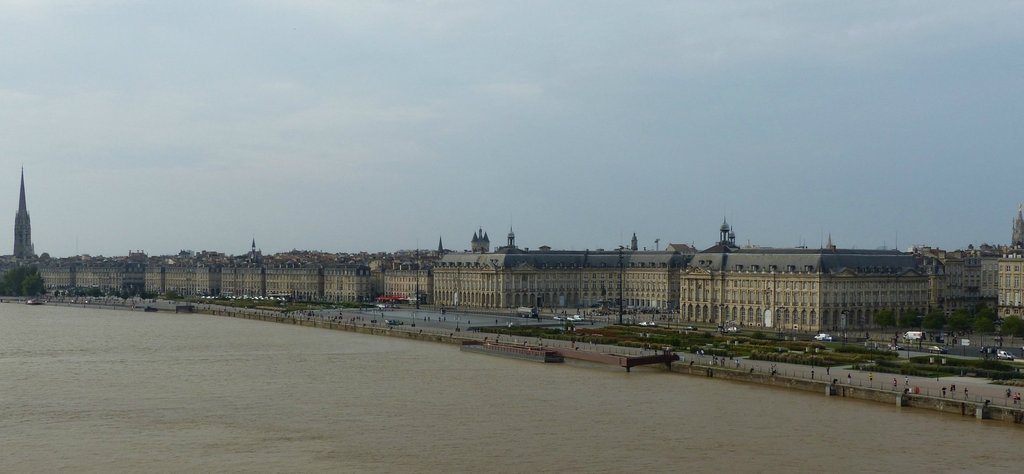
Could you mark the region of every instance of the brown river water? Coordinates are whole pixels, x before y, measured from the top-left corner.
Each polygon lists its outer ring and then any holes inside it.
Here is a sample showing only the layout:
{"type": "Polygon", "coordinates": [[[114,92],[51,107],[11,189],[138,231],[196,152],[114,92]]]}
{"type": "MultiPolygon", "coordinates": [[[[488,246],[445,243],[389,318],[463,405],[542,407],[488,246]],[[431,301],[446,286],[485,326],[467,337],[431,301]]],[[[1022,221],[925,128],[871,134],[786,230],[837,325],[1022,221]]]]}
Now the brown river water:
{"type": "Polygon", "coordinates": [[[676,472],[997,472],[1018,469],[1024,429],[990,421],[643,369],[627,373],[619,368],[574,363],[544,364],[462,352],[453,346],[214,316],[1,304],[0,319],[0,472],[676,472]]]}

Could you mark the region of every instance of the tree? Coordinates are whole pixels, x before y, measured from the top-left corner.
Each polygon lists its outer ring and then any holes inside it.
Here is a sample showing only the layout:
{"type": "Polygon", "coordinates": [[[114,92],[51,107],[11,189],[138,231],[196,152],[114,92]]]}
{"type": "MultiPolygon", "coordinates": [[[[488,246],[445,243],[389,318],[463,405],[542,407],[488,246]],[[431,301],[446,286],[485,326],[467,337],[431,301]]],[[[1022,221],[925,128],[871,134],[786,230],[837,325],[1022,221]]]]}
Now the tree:
{"type": "Polygon", "coordinates": [[[0,282],[0,294],[7,296],[33,296],[45,293],[45,284],[35,267],[18,267],[10,270],[5,274],[0,282]]]}
{"type": "Polygon", "coordinates": [[[874,322],[878,325],[884,329],[891,327],[896,325],[896,319],[893,310],[882,310],[875,314],[874,318],[874,322]]]}
{"type": "Polygon", "coordinates": [[[976,317],[973,323],[973,328],[975,332],[982,333],[989,333],[994,332],[995,329],[994,322],[990,319],[983,317],[976,317]]]}
{"type": "Polygon", "coordinates": [[[950,316],[947,323],[952,331],[964,331],[970,328],[972,324],[972,319],[970,313],[965,309],[958,309],[950,316]]]}
{"type": "Polygon", "coordinates": [[[36,296],[45,293],[45,287],[43,279],[36,273],[28,274],[22,281],[21,288],[21,294],[27,296],[36,296]]]}
{"type": "Polygon", "coordinates": [[[1019,337],[1024,336],[1024,320],[1016,316],[1008,316],[1000,327],[1000,333],[1005,336],[1010,336],[1010,343],[1012,346],[1012,338],[1015,336],[1019,337]]]}
{"type": "Polygon", "coordinates": [[[986,307],[982,307],[975,315],[975,319],[982,318],[988,319],[993,322],[997,319],[997,314],[992,310],[986,307]]]}
{"type": "Polygon", "coordinates": [[[920,325],[920,317],[917,315],[909,312],[903,314],[899,316],[898,321],[900,328],[907,328],[916,327],[920,325]]]}
{"type": "Polygon", "coordinates": [[[946,325],[946,318],[941,310],[935,310],[925,315],[922,325],[923,328],[934,331],[940,331],[946,325]]]}

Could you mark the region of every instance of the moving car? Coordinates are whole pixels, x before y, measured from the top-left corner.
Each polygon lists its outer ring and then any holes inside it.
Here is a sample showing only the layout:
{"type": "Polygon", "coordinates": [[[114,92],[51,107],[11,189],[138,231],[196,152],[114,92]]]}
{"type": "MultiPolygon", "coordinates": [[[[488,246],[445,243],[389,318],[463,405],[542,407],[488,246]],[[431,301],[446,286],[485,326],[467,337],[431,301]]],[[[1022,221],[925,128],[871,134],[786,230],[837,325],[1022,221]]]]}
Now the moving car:
{"type": "Polygon", "coordinates": [[[942,354],[948,353],[947,352],[946,348],[938,346],[931,346],[926,349],[929,353],[942,354]]]}
{"type": "Polygon", "coordinates": [[[996,354],[997,359],[1008,360],[1014,360],[1014,356],[1007,351],[1005,350],[998,350],[996,354]]]}
{"type": "Polygon", "coordinates": [[[825,333],[821,333],[814,336],[814,340],[819,341],[825,341],[830,342],[834,341],[834,337],[830,335],[825,333]]]}
{"type": "Polygon", "coordinates": [[[570,317],[569,316],[569,320],[574,321],[583,321],[584,319],[581,315],[577,314],[570,317]]]}

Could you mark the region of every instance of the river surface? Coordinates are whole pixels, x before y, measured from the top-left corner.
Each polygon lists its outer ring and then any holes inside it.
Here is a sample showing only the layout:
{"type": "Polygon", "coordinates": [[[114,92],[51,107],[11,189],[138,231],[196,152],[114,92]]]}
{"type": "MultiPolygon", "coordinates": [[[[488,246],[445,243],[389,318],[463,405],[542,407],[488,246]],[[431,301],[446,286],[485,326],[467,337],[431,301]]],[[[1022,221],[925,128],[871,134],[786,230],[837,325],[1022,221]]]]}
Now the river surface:
{"type": "Polygon", "coordinates": [[[1016,470],[1024,431],[1003,423],[650,370],[632,371],[587,364],[542,364],[458,351],[454,346],[215,316],[1,304],[0,313],[0,472],[524,472],[990,472],[1016,470]]]}

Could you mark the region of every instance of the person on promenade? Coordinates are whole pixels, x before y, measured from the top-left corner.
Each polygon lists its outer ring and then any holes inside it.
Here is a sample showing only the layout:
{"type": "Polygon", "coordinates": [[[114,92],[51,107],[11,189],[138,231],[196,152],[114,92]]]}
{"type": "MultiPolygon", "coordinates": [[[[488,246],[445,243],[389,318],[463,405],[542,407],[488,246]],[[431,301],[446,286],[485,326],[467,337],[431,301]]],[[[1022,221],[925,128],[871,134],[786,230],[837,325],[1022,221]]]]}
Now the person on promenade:
{"type": "Polygon", "coordinates": [[[898,381],[897,378],[894,377],[893,382],[893,387],[895,391],[898,385],[898,381]]]}
{"type": "Polygon", "coordinates": [[[848,385],[852,385],[852,375],[848,373],[848,385]]]}
{"type": "Polygon", "coordinates": [[[942,396],[945,397],[946,395],[947,388],[944,385],[942,388],[942,396]]]}
{"type": "Polygon", "coordinates": [[[966,387],[964,388],[965,400],[968,400],[968,388],[966,387]]]}

